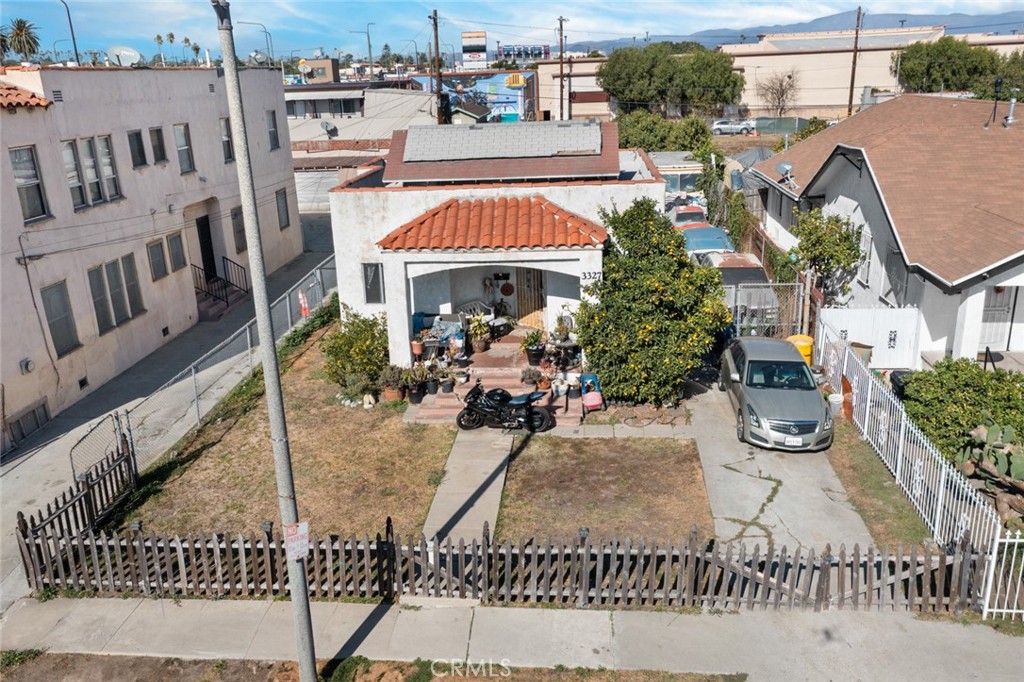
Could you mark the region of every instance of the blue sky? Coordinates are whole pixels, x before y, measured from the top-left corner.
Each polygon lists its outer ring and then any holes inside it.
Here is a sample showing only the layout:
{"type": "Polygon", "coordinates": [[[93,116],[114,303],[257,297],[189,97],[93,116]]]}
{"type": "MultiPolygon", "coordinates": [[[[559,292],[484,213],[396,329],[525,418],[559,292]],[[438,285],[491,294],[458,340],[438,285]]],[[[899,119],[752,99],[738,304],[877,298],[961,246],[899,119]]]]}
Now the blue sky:
{"type": "MultiPolygon", "coordinates": [[[[240,21],[262,22],[270,33],[276,55],[310,56],[318,47],[329,53],[336,48],[359,57],[366,54],[366,36],[348,31],[365,31],[367,22],[375,22],[370,28],[375,56],[386,42],[395,52],[412,53],[413,40],[423,52],[431,33],[428,16],[434,8],[439,11],[441,40],[458,48],[462,30],[487,30],[489,50],[495,50],[496,40],[506,44],[557,44],[557,19],[560,14],[569,19],[565,32],[570,43],[654,34],[684,34],[707,29],[799,22],[856,8],[856,0],[670,0],[658,1],[602,0],[552,1],[440,0],[429,2],[403,2],[388,0],[232,0],[231,5],[238,54],[247,54],[254,49],[265,49],[266,39],[260,27],[236,23],[240,21]]],[[[171,31],[177,36],[175,46],[164,45],[164,54],[182,54],[181,39],[188,37],[217,56],[220,51],[213,11],[208,0],[69,0],[79,50],[104,50],[113,45],[130,45],[148,57],[157,52],[153,37],[171,31]]],[[[59,49],[70,50],[70,34],[63,5],[57,0],[3,0],[0,4],[0,18],[5,24],[14,18],[26,18],[37,25],[42,50],[59,49]]],[[[861,3],[870,13],[905,12],[918,14],[960,12],[985,15],[1021,8],[1021,0],[865,0],[861,3]]]]}

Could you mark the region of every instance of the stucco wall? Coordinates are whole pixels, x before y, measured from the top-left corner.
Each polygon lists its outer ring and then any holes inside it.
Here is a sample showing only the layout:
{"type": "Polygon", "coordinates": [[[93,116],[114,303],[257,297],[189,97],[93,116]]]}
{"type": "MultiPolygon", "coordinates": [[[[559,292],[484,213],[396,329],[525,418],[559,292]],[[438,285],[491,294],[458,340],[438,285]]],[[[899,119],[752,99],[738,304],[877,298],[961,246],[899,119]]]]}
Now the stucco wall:
{"type": "MultiPolygon", "coordinates": [[[[2,364],[0,370],[5,392],[7,419],[45,398],[51,415],[55,415],[196,322],[197,310],[190,263],[201,264],[194,220],[203,210],[209,211],[217,262],[223,254],[248,268],[248,252],[236,253],[228,215],[231,208],[240,204],[235,163],[223,160],[219,121],[228,111],[223,78],[213,69],[174,69],[160,70],[85,69],[24,72],[10,71],[2,78],[50,98],[59,89],[62,100],[47,108],[1,114],[0,194],[3,300],[2,364]],[[110,135],[122,198],[75,211],[64,175],[61,140],[110,135]],[[145,312],[100,336],[87,277],[89,268],[133,253],[145,312]],[[39,295],[41,288],[65,280],[81,347],[51,362],[47,349],[53,350],[39,295]],[[26,224],[22,216],[8,149],[33,144],[50,217],[26,224]],[[154,282],[145,244],[165,238],[179,232],[184,236],[187,266],[154,282]],[[172,129],[174,123],[189,123],[195,172],[181,174],[172,129]],[[127,131],[142,130],[148,165],[132,168],[127,131]],[[148,128],[162,126],[168,161],[155,164],[148,128]],[[33,258],[25,268],[14,262],[22,247],[33,258]],[[22,374],[20,360],[32,359],[36,371],[22,374]],[[89,385],[78,388],[83,377],[89,385]]],[[[267,269],[273,271],[301,254],[302,244],[280,75],[268,70],[245,70],[241,77],[267,269]],[[279,230],[275,192],[286,189],[291,227],[279,230]],[[270,151],[265,111],[277,110],[280,149],[270,151]]]]}

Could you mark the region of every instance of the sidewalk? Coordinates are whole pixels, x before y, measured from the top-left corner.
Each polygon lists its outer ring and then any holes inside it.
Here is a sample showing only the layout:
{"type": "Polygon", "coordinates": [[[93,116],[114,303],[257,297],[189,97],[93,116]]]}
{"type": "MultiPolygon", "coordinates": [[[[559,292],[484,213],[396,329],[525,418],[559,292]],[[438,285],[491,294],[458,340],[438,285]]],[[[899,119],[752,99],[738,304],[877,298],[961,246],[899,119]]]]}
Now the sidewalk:
{"type": "MultiPolygon", "coordinates": [[[[694,615],[663,612],[580,610],[474,606],[467,603],[416,599],[417,607],[323,602],[311,603],[317,657],[323,659],[362,655],[375,660],[435,660],[506,661],[510,666],[639,669],[705,673],[747,673],[750,680],[916,680],[979,679],[994,682],[1020,680],[1024,658],[1024,638],[1011,638],[984,627],[918,620],[906,613],[834,611],[822,612],[752,612],[694,615]]],[[[294,660],[294,646],[290,602],[128,599],[59,599],[43,603],[28,599],[17,602],[2,619],[3,649],[43,648],[55,653],[165,656],[178,658],[294,660]]]]}
{"type": "MultiPolygon", "coordinates": [[[[0,612],[4,611],[18,598],[28,593],[14,534],[15,520],[17,511],[32,512],[50,502],[71,484],[70,449],[97,421],[112,411],[125,409],[147,396],[254,318],[254,305],[251,295],[217,321],[200,323],[188,329],[77,403],[66,409],[4,459],[0,475],[0,515],[3,531],[0,541],[0,612]]],[[[272,302],[331,253],[313,249],[267,277],[269,298],[272,302]]],[[[330,248],[330,216],[305,215],[301,217],[305,243],[310,249],[330,248]]]]}

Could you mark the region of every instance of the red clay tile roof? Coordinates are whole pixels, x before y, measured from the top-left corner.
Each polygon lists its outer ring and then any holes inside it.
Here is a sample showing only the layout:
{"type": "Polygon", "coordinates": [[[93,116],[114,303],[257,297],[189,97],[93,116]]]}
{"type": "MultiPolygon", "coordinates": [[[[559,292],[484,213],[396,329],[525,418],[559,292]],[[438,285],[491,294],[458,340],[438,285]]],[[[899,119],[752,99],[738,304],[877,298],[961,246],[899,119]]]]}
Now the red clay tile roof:
{"type": "Polygon", "coordinates": [[[11,109],[18,107],[33,107],[40,106],[45,108],[51,105],[52,102],[28,90],[6,83],[0,83],[0,107],[11,109]]]}
{"type": "Polygon", "coordinates": [[[494,158],[439,161],[404,162],[408,130],[397,130],[393,133],[388,163],[384,177],[384,182],[441,182],[514,179],[577,179],[597,177],[616,177],[620,169],[618,153],[618,131],[615,123],[601,122],[601,153],[592,155],[543,156],[526,158],[494,158]]]}
{"type": "Polygon", "coordinates": [[[334,151],[373,151],[390,148],[391,140],[384,138],[382,139],[372,139],[350,140],[343,139],[329,140],[304,140],[292,141],[291,147],[293,151],[321,152],[334,151]]]}
{"type": "Polygon", "coordinates": [[[601,248],[608,237],[607,229],[556,205],[541,196],[532,197],[464,200],[451,199],[396,229],[377,243],[383,250],[526,249],[533,248],[582,247],[601,248]]]}
{"type": "Polygon", "coordinates": [[[793,164],[793,176],[801,194],[839,144],[863,150],[904,250],[904,257],[951,285],[1015,255],[1024,255],[1024,220],[1021,213],[1024,158],[1024,110],[1018,104],[1015,124],[1003,128],[1002,121],[1009,111],[1006,102],[997,106],[996,121],[986,128],[982,125],[992,117],[992,101],[955,99],[918,95],[905,95],[866,110],[752,167],[773,182],[780,179],[775,167],[781,160],[793,164]]]}

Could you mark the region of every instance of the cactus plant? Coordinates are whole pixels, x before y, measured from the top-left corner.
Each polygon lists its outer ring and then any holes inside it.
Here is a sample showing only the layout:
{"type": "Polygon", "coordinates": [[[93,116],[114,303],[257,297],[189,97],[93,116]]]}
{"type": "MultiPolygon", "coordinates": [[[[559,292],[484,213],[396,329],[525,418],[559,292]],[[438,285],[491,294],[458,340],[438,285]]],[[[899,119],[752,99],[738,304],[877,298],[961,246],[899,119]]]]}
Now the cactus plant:
{"type": "Polygon", "coordinates": [[[1024,444],[1018,442],[1015,430],[1012,426],[1000,426],[993,421],[990,415],[983,413],[985,422],[969,432],[974,444],[966,447],[956,459],[957,464],[966,476],[980,478],[984,483],[984,492],[993,498],[999,517],[1007,524],[1018,524],[1024,515],[1024,444]]]}

